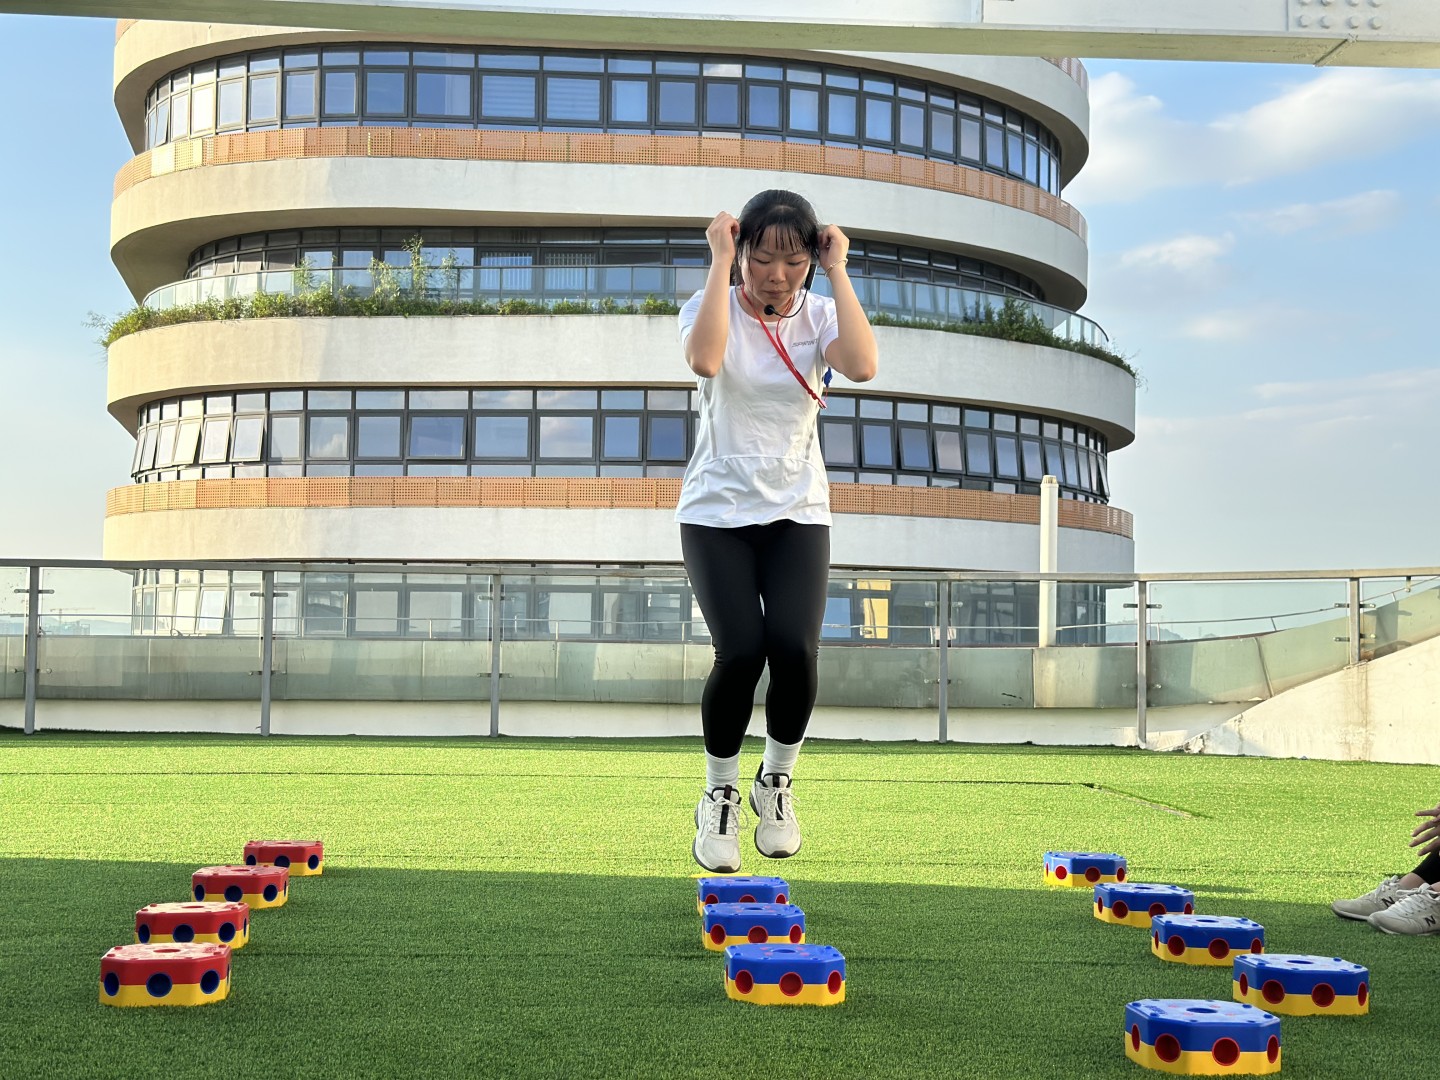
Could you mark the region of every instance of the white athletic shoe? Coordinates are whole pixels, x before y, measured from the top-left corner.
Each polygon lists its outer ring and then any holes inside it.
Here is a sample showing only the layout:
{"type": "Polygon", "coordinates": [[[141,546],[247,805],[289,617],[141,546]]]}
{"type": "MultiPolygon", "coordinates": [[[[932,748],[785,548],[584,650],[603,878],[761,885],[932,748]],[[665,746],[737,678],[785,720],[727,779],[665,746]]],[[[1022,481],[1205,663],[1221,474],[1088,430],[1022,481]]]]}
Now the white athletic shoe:
{"type": "Polygon", "coordinates": [[[1333,902],[1331,906],[1333,912],[1343,918],[1364,921],[1372,914],[1385,910],[1393,905],[1409,891],[1400,887],[1401,876],[1395,875],[1387,878],[1369,892],[1353,899],[1340,899],[1333,902]]]}
{"type": "Polygon", "coordinates": [[[736,873],[740,868],[739,836],[743,811],[738,789],[727,785],[706,791],[696,808],[695,817],[697,830],[692,850],[696,862],[705,869],[721,873],[736,873]]]}
{"type": "Polygon", "coordinates": [[[765,857],[778,859],[793,856],[801,849],[801,836],[793,802],[790,776],[772,773],[756,777],[750,793],[750,805],[758,817],[754,840],[757,850],[765,857]]]}
{"type": "Polygon", "coordinates": [[[1440,895],[1427,885],[1405,892],[1397,902],[1387,909],[1373,913],[1368,920],[1371,925],[1389,934],[1412,935],[1427,935],[1440,933],[1440,895]]]}

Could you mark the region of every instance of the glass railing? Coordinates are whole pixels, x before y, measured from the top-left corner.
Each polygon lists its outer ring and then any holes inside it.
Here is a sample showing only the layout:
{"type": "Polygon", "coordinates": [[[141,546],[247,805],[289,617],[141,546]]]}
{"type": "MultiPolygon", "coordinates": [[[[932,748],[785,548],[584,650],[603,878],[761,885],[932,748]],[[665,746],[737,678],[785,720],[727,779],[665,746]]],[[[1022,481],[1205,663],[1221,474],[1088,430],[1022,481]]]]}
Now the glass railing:
{"type": "MultiPolygon", "coordinates": [[[[33,730],[50,715],[58,726],[108,725],[126,707],[143,710],[123,723],[192,726],[228,715],[233,729],[268,731],[271,702],[472,703],[497,734],[503,709],[614,705],[697,706],[714,656],[708,632],[681,567],[582,572],[565,569],[353,563],[333,566],[246,563],[130,564],[66,561],[40,566],[0,560],[0,722],[33,730]]],[[[931,716],[931,733],[943,739],[953,719],[1034,710],[1127,711],[1144,746],[1147,709],[1221,705],[1235,712],[1314,679],[1440,636],[1440,568],[1357,572],[1164,575],[930,573],[880,568],[832,573],[821,632],[819,707],[847,709],[879,726],[931,716]]],[[[1006,730],[1052,723],[1036,716],[1006,730]]]]}
{"type": "MultiPolygon", "coordinates": [[[[429,299],[468,302],[526,301],[551,307],[558,304],[639,305],[651,298],[682,304],[705,285],[707,267],[620,266],[526,267],[465,267],[452,270],[433,269],[424,273],[423,293],[429,299]]],[[[1036,319],[1041,326],[1064,340],[1109,349],[1109,337],[1095,321],[1053,305],[1003,293],[891,278],[852,276],[851,281],[867,313],[926,323],[972,323],[996,320],[1005,309],[1036,319]]],[[[261,294],[291,296],[323,290],[352,290],[357,297],[371,296],[377,289],[376,274],[368,268],[299,271],[283,270],[192,278],[160,287],[146,296],[143,306],[159,311],[209,302],[252,297],[261,294]]],[[[414,273],[409,267],[395,267],[377,287],[411,293],[414,273]]],[[[822,274],[813,282],[816,293],[829,296],[830,284],[822,274]]]]}

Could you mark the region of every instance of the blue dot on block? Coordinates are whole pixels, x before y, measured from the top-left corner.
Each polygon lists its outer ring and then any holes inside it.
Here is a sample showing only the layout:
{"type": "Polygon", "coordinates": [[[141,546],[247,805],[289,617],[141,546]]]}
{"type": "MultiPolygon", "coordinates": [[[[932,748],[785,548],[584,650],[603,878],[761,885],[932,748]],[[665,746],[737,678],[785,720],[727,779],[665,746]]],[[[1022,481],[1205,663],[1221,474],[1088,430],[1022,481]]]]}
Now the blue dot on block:
{"type": "Polygon", "coordinates": [[[151,932],[148,924],[141,924],[137,929],[137,938],[142,945],[149,942],[151,936],[151,932]]]}
{"type": "Polygon", "coordinates": [[[104,975],[103,984],[105,991],[109,996],[113,996],[117,995],[120,988],[120,981],[118,976],[115,972],[111,972],[104,975]]]}
{"type": "Polygon", "coordinates": [[[224,895],[227,900],[233,902],[239,902],[243,896],[243,892],[240,886],[236,885],[226,887],[224,895]]]}
{"type": "Polygon", "coordinates": [[[274,865],[278,867],[290,867],[291,861],[288,856],[281,854],[282,855],[277,855],[274,861],[274,865]]]}
{"type": "Polygon", "coordinates": [[[307,863],[308,867],[313,870],[317,868],[319,864],[319,855],[313,854],[308,857],[307,863]]]}
{"type": "Polygon", "coordinates": [[[257,857],[252,854],[245,856],[245,865],[257,865],[257,857]]]}
{"type": "Polygon", "coordinates": [[[175,926],[172,932],[172,939],[176,942],[186,943],[194,941],[195,931],[190,925],[181,923],[175,926]]]}
{"type": "Polygon", "coordinates": [[[242,926],[243,930],[248,934],[248,918],[243,921],[242,926]]]}
{"type": "Polygon", "coordinates": [[[171,991],[172,983],[170,977],[162,973],[156,973],[147,980],[146,987],[151,996],[158,998],[166,996],[171,991]]]}
{"type": "Polygon", "coordinates": [[[212,969],[205,972],[202,976],[199,984],[203,993],[208,994],[213,994],[218,987],[220,982],[220,977],[218,972],[212,969]]]}
{"type": "Polygon", "coordinates": [[[236,929],[234,924],[228,921],[221,924],[218,930],[217,935],[222,942],[229,942],[235,937],[236,929]]]}
{"type": "Polygon", "coordinates": [[[273,901],[278,894],[278,890],[274,884],[270,884],[264,887],[263,896],[266,901],[273,901]]]}
{"type": "Polygon", "coordinates": [[[197,901],[203,901],[206,894],[205,887],[201,884],[196,884],[193,888],[193,892],[194,896],[197,901]]]}

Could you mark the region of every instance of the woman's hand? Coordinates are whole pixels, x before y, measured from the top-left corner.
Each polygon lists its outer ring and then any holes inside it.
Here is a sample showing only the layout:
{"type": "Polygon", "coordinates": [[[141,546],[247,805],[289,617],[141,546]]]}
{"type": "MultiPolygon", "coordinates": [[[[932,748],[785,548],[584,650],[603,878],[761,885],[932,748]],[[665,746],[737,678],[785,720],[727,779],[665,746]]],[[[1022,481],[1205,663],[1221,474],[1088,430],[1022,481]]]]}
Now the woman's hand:
{"type": "Polygon", "coordinates": [[[1419,853],[1424,856],[1440,850],[1440,803],[1436,806],[1425,810],[1417,811],[1415,816],[1429,819],[1412,830],[1411,847],[1424,845],[1419,853]]]}
{"type": "Polygon", "coordinates": [[[820,267],[828,273],[831,268],[847,257],[850,241],[838,227],[832,224],[827,226],[822,230],[817,239],[820,267]]]}
{"type": "Polygon", "coordinates": [[[736,257],[736,242],[740,229],[739,221],[727,211],[721,211],[712,221],[705,232],[712,254],[712,262],[717,262],[733,263],[736,257]]]}

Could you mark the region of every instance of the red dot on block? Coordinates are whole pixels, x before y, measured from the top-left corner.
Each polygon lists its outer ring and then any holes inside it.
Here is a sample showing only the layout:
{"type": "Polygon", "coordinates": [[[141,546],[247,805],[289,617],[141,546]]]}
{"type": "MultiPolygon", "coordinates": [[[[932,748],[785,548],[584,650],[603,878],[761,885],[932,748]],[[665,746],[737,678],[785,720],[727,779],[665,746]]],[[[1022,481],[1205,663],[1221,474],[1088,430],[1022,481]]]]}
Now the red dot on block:
{"type": "Polygon", "coordinates": [[[791,997],[797,996],[803,988],[803,978],[795,972],[786,972],[779,981],[779,988],[784,995],[791,997]]]}
{"type": "Polygon", "coordinates": [[[749,994],[753,988],[754,983],[753,976],[747,971],[742,970],[735,975],[734,980],[734,984],[738,992],[742,994],[749,994]]]}
{"type": "Polygon", "coordinates": [[[1230,945],[1222,939],[1213,939],[1209,944],[1208,949],[1209,953],[1216,959],[1221,959],[1229,955],[1230,951],[1230,945]]]}
{"type": "Polygon", "coordinates": [[[1252,940],[1250,947],[1251,953],[1258,954],[1263,953],[1263,942],[1258,937],[1252,940]]]}
{"type": "Polygon", "coordinates": [[[1157,902],[1150,906],[1148,913],[1152,918],[1167,913],[1163,903],[1157,902]]]}
{"type": "Polygon", "coordinates": [[[1315,1005],[1321,1008],[1327,1008],[1334,1003],[1336,995],[1332,987],[1324,983],[1319,983],[1311,990],[1311,998],[1315,1005]]]}
{"type": "Polygon", "coordinates": [[[1167,1033],[1159,1036],[1154,1045],[1156,1056],[1166,1062],[1173,1062],[1179,1060],[1181,1049],[1178,1039],[1173,1035],[1167,1033]]]}
{"type": "Polygon", "coordinates": [[[1171,954],[1177,956],[1183,955],[1186,950],[1185,942],[1181,939],[1179,935],[1174,935],[1167,941],[1167,947],[1171,954]]]}
{"type": "Polygon", "coordinates": [[[1262,994],[1266,1001],[1273,1004],[1278,1003],[1284,1000],[1286,996],[1286,991],[1279,981],[1271,979],[1266,981],[1261,988],[1262,994]]]}
{"type": "Polygon", "coordinates": [[[1212,1048],[1212,1056],[1217,1063],[1223,1066],[1229,1066],[1235,1064],[1240,1058],[1240,1049],[1237,1042],[1233,1039],[1227,1037],[1216,1040],[1212,1048]]]}
{"type": "Polygon", "coordinates": [[[745,894],[740,897],[738,902],[743,903],[752,903],[756,902],[755,897],[749,894],[745,894]]]}
{"type": "Polygon", "coordinates": [[[1096,908],[1097,912],[1103,912],[1104,908],[1104,903],[1103,898],[1097,897],[1095,901],[1096,908]]]}
{"type": "Polygon", "coordinates": [[[1363,1007],[1368,999],[1368,985],[1362,981],[1359,986],[1357,994],[1357,1003],[1363,1007]]]}
{"type": "Polygon", "coordinates": [[[1125,867],[1121,867],[1117,869],[1116,875],[1117,881],[1124,882],[1127,876],[1125,867]]]}
{"type": "Polygon", "coordinates": [[[711,893],[706,895],[704,902],[706,904],[714,904],[719,902],[717,894],[711,893]]]}
{"type": "Polygon", "coordinates": [[[1093,883],[1098,881],[1101,876],[1100,870],[1096,867],[1089,867],[1084,874],[1087,881],[1093,883]]]}
{"type": "Polygon", "coordinates": [[[1068,871],[1066,867],[1062,866],[1057,866],[1054,871],[1054,875],[1057,880],[1064,880],[1068,875],[1068,871]]]}
{"type": "Polygon", "coordinates": [[[1141,1044],[1140,1033],[1138,1025],[1132,1025],[1130,1036],[1131,1045],[1134,1050],[1138,1051],[1141,1044]]]}
{"type": "Polygon", "coordinates": [[[1238,980],[1240,991],[1243,996],[1248,995],[1249,985],[1247,973],[1242,972],[1238,980]]]}
{"type": "Polygon", "coordinates": [[[1272,1064],[1277,1061],[1280,1053],[1280,1044],[1277,1036],[1272,1035],[1267,1042],[1266,1053],[1268,1061],[1272,1064]]]}
{"type": "Polygon", "coordinates": [[[843,979],[839,971],[832,971],[827,980],[827,989],[832,995],[839,993],[843,985],[843,979]]]}
{"type": "Polygon", "coordinates": [[[782,892],[777,894],[775,902],[782,905],[787,903],[787,898],[786,894],[782,892]]]}
{"type": "Polygon", "coordinates": [[[804,937],[803,930],[799,924],[793,925],[789,933],[789,940],[793,943],[799,944],[804,937]]]}
{"type": "Polygon", "coordinates": [[[1154,942],[1157,948],[1160,946],[1160,931],[1156,930],[1153,934],[1150,935],[1150,940],[1154,942]]]}
{"type": "Polygon", "coordinates": [[[751,943],[756,944],[762,944],[768,942],[769,936],[767,931],[762,927],[757,926],[751,928],[746,939],[751,943]]]}
{"type": "Polygon", "coordinates": [[[1188,915],[1193,913],[1193,904],[1188,902],[1184,904],[1183,913],[1188,915]]]}
{"type": "Polygon", "coordinates": [[[1129,913],[1128,905],[1123,900],[1115,900],[1112,905],[1112,915],[1118,919],[1123,919],[1127,917],[1129,913]]]}
{"type": "Polygon", "coordinates": [[[715,924],[710,931],[710,939],[716,944],[723,944],[726,939],[727,935],[725,928],[719,924],[715,924]]]}

